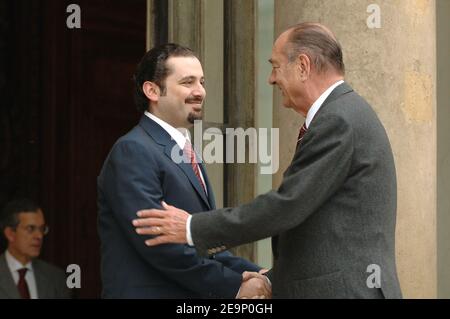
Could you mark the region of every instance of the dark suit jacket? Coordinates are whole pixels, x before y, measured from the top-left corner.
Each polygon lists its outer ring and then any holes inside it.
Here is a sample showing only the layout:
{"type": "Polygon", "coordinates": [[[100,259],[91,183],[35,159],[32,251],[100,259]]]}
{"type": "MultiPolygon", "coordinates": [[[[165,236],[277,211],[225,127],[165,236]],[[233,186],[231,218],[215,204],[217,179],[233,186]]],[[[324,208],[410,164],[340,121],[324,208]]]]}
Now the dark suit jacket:
{"type": "Polygon", "coordinates": [[[147,238],[137,234],[131,222],[137,217],[136,212],[142,209],[159,208],[162,200],[172,205],[193,213],[215,208],[214,197],[204,166],[200,165],[209,196],[205,194],[189,163],[175,163],[171,158],[172,147],[179,151],[178,145],[162,127],[144,115],[137,126],[116,142],[106,160],[98,179],[98,204],[99,208],[98,227],[101,241],[103,297],[114,298],[234,298],[239,290],[242,278],[241,273],[246,270],[257,271],[259,267],[243,259],[232,256],[229,252],[224,252],[205,258],[198,256],[194,248],[184,245],[174,244],[151,247],[146,246],[144,242],[147,238]]]}
{"type": "Polygon", "coordinates": [[[273,297],[278,298],[401,298],[401,293],[397,276],[395,258],[396,190],[396,175],[392,151],[385,130],[371,107],[344,82],[333,90],[315,116],[297,149],[290,165],[286,171],[280,188],[260,196],[250,203],[239,207],[193,215],[191,229],[194,243],[199,253],[205,255],[212,249],[234,246],[272,236],[275,262],[270,275],[273,285],[273,297]],[[366,281],[372,273],[367,272],[368,265],[379,265],[381,273],[381,289],[367,287],[366,281]]]}
{"type": "MultiPolygon", "coordinates": [[[[67,288],[66,281],[66,274],[60,269],[39,259],[37,259],[32,262],[38,296],[39,299],[66,299],[71,297],[71,291],[67,288]]],[[[5,255],[3,253],[0,257],[0,299],[20,299],[19,293],[7,264],[5,255]]]]}

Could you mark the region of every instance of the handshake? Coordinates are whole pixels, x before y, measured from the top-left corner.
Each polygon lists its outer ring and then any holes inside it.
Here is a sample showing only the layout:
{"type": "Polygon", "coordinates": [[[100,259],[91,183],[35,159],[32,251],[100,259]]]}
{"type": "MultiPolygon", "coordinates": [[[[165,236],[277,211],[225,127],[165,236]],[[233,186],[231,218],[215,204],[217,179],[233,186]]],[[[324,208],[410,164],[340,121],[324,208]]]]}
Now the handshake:
{"type": "Polygon", "coordinates": [[[269,270],[263,269],[258,272],[247,272],[247,271],[242,274],[243,277],[239,292],[236,299],[267,299],[271,298],[272,294],[271,284],[267,276],[263,275],[269,270]]]}

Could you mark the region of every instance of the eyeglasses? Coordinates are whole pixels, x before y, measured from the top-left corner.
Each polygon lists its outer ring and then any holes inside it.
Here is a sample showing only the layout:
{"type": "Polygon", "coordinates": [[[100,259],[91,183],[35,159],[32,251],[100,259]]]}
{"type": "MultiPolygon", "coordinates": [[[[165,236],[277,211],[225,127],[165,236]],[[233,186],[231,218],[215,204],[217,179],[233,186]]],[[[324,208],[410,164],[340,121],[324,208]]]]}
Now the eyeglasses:
{"type": "Polygon", "coordinates": [[[49,230],[49,226],[45,225],[39,227],[34,225],[29,225],[25,226],[22,226],[22,227],[27,233],[31,235],[37,231],[38,231],[44,236],[48,234],[49,230]]]}

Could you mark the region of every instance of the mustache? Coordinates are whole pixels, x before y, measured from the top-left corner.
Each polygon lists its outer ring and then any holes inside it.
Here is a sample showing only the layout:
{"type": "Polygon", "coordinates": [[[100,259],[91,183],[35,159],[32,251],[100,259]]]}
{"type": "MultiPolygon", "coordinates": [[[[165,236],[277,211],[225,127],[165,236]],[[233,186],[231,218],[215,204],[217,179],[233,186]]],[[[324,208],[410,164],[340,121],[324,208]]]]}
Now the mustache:
{"type": "Polygon", "coordinates": [[[203,102],[203,98],[199,98],[191,97],[189,99],[188,97],[185,101],[185,103],[192,103],[201,104],[203,102]]]}

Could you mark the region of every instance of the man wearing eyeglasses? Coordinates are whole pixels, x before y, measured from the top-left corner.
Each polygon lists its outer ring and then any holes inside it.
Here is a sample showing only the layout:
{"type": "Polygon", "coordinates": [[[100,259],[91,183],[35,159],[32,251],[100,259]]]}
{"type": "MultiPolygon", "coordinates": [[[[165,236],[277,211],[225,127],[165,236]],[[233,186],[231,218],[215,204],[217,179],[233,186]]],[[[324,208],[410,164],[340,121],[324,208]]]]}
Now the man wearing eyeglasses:
{"type": "Polygon", "coordinates": [[[3,233],[8,243],[7,249],[4,254],[0,255],[0,299],[10,298],[17,299],[36,299],[59,298],[70,298],[71,293],[67,287],[65,273],[60,269],[41,260],[37,259],[40,254],[44,236],[48,233],[49,229],[45,222],[44,215],[40,207],[33,202],[27,199],[23,199],[10,202],[5,207],[1,215],[0,224],[3,233]]]}

